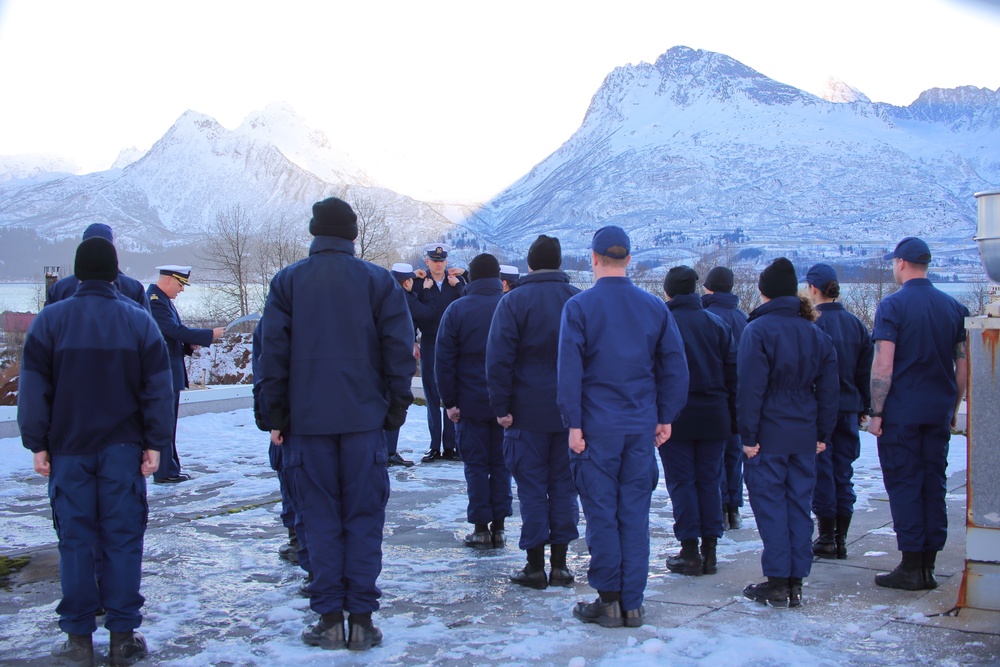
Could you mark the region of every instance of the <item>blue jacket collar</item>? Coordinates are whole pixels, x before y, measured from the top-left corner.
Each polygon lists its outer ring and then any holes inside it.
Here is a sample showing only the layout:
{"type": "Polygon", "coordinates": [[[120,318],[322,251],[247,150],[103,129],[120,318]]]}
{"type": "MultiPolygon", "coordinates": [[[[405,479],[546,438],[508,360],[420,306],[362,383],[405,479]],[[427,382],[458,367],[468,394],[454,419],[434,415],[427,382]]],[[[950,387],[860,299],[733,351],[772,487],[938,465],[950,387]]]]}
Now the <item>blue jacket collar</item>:
{"type": "Polygon", "coordinates": [[[704,309],[700,298],[696,293],[689,294],[677,295],[667,302],[667,306],[671,310],[683,309],[688,310],[699,310],[704,309]]]}
{"type": "Polygon", "coordinates": [[[114,283],[97,280],[81,281],[74,296],[83,296],[96,295],[114,299],[118,299],[118,290],[114,283]]]}
{"type": "Polygon", "coordinates": [[[902,286],[902,288],[911,287],[927,287],[932,286],[932,282],[927,278],[914,278],[906,281],[902,286]]]}
{"type": "Polygon", "coordinates": [[[715,292],[711,294],[706,294],[701,297],[703,306],[707,307],[711,305],[729,309],[737,309],[739,301],[739,296],[735,294],[722,292],[715,292]]]}
{"type": "Polygon", "coordinates": [[[483,278],[470,282],[465,288],[466,295],[494,295],[503,293],[503,286],[500,278],[483,278]]]}
{"type": "Polygon", "coordinates": [[[569,275],[560,270],[543,270],[531,272],[519,278],[518,283],[519,286],[536,282],[560,282],[569,283],[569,275]]]}
{"type": "Polygon", "coordinates": [[[798,296],[785,296],[775,298],[768,302],[761,305],[752,311],[747,320],[751,321],[765,315],[775,315],[789,317],[798,317],[800,309],[800,300],[798,296]]]}
{"type": "Polygon", "coordinates": [[[350,241],[342,238],[329,236],[315,236],[310,244],[309,255],[320,253],[342,253],[351,255],[355,255],[355,246],[354,241],[350,241]]]}
{"type": "Polygon", "coordinates": [[[845,306],[839,302],[829,302],[825,303],[817,304],[814,306],[816,310],[820,311],[824,311],[845,310],[845,306]]]}

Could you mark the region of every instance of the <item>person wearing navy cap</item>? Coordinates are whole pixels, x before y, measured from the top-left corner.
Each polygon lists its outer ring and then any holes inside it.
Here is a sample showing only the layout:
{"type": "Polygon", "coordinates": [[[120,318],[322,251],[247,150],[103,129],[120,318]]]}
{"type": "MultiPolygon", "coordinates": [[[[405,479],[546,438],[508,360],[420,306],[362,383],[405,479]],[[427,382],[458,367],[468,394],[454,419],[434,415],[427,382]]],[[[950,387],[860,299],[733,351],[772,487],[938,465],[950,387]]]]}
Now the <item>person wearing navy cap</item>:
{"type": "Polygon", "coordinates": [[[853,489],[853,463],[860,455],[859,426],[865,422],[871,406],[870,383],[873,348],[871,337],[862,322],[837,301],[840,291],[836,271],[829,264],[817,263],[810,268],[806,276],[807,293],[818,314],[816,325],[831,337],[837,354],[840,390],[838,419],[826,449],[817,456],[817,479],[813,497],[813,510],[818,522],[818,536],[813,545],[814,556],[843,559],[847,557],[846,540],[852,517],[856,496],[853,489]]]}
{"type": "Polygon", "coordinates": [[[503,293],[499,275],[499,263],[493,255],[483,252],[469,263],[469,283],[464,297],[449,305],[441,319],[436,340],[436,356],[435,373],[442,401],[448,417],[456,426],[456,443],[464,465],[468,496],[467,520],[475,527],[464,539],[466,546],[478,548],[499,548],[505,546],[505,519],[512,514],[511,476],[505,464],[503,450],[503,428],[497,422],[490,405],[487,387],[485,355],[491,320],[503,293]]]}
{"type": "Polygon", "coordinates": [[[666,483],[673,507],[675,538],[681,542],[681,552],[667,559],[666,564],[672,572],[694,576],[717,573],[717,542],[723,533],[723,521],[720,479],[726,440],[736,433],[737,348],[731,330],[721,319],[704,309],[700,298],[695,292],[698,276],[694,269],[684,265],[670,268],[664,281],[664,290],[669,308],[682,337],[690,378],[686,404],[672,426],[671,439],[659,448],[666,483]]]}
{"type": "Polygon", "coordinates": [[[556,398],[557,370],[560,319],[564,303],[580,292],[561,269],[561,246],[558,238],[541,235],[531,245],[527,254],[529,273],[519,280],[517,289],[502,298],[491,322],[486,352],[486,371],[490,401],[498,423],[504,427],[504,459],[516,482],[522,523],[518,546],[526,552],[527,564],[509,578],[514,584],[543,590],[549,586],[571,586],[576,579],[567,566],[568,545],[578,537],[578,497],[569,471],[568,430],[560,416],[556,398]],[[550,545],[550,571],[547,578],[545,570],[545,544],[550,545]]]}
{"type": "MultiPolygon", "coordinates": [[[[150,306],[145,289],[140,281],[130,277],[119,271],[114,283],[121,297],[137,304],[149,312],[150,306]]],[[[45,306],[72,297],[81,281],[74,275],[70,275],[59,280],[50,287],[46,294],[45,306]]],[[[112,228],[104,223],[93,223],[84,230],[82,240],[86,240],[90,238],[101,238],[105,239],[113,244],[114,240],[112,228]]]]}
{"type": "MultiPolygon", "coordinates": [[[[733,334],[735,343],[738,347],[748,316],[739,306],[739,296],[732,293],[735,281],[733,271],[726,267],[718,266],[711,269],[704,280],[703,289],[702,304],[707,311],[721,318],[730,328],[733,334]]],[[[739,435],[735,434],[727,438],[720,483],[723,511],[723,524],[725,529],[740,529],[742,524],[739,510],[744,505],[743,482],[743,455],[739,435]]]]}
{"type": "Polygon", "coordinates": [[[520,276],[517,267],[510,265],[500,265],[500,276],[503,286],[504,294],[510,291],[515,287],[520,276]]]}
{"type": "Polygon", "coordinates": [[[426,402],[427,418],[430,435],[430,447],[421,459],[425,464],[440,460],[460,461],[456,448],[454,423],[444,416],[434,370],[435,366],[435,346],[439,323],[446,308],[461,296],[467,280],[462,269],[448,268],[447,263],[450,246],[442,243],[432,243],[424,246],[426,270],[415,272],[419,281],[415,283],[413,289],[420,301],[433,309],[429,316],[414,315],[414,323],[421,333],[419,349],[422,385],[426,402]]]}
{"type": "Polygon", "coordinates": [[[876,308],[873,336],[875,347],[871,376],[872,411],[868,431],[878,438],[878,451],[902,562],[891,572],[874,577],[878,586],[907,590],[936,589],[934,573],[937,553],[943,549],[947,538],[946,469],[951,427],[965,391],[968,371],[965,319],[970,314],[966,307],[933,286],[927,276],[931,253],[927,244],[917,237],[906,237],[883,259],[892,261],[894,281],[902,288],[882,300],[876,308]]]}
{"type": "Polygon", "coordinates": [[[644,620],[643,602],[649,567],[649,514],[652,494],[659,478],[653,448],[662,446],[671,437],[671,427],[686,402],[689,378],[683,343],[674,319],[662,300],[635,286],[626,275],[630,258],[630,239],[622,228],[607,225],[595,233],[590,247],[595,286],[569,299],[563,308],[560,331],[557,402],[569,433],[570,467],[587,521],[586,538],[591,557],[587,581],[599,594],[593,603],[579,602],[572,614],[581,621],[608,627],[640,627],[644,620]]]}
{"type": "Polygon", "coordinates": [[[52,648],[52,655],[70,665],[94,665],[93,635],[97,610],[105,609],[104,625],[110,632],[110,665],[129,665],[147,655],[147,645],[140,631],[144,599],[140,591],[144,534],[147,522],[146,485],[144,477],[156,470],[170,442],[173,400],[167,351],[159,330],[148,314],[120,298],[113,282],[119,274],[115,247],[104,238],[96,237],[84,241],[77,247],[74,270],[81,283],[72,297],[43,308],[32,323],[25,341],[20,373],[17,418],[23,445],[33,453],[35,471],[47,478],[60,558],[59,575],[63,597],[56,608],[60,628],[69,637],[52,648]]]}
{"type": "Polygon", "coordinates": [[[358,233],[357,216],[349,204],[337,197],[314,203],[309,228],[313,237],[308,257],[283,268],[272,278],[262,317],[262,343],[260,359],[262,390],[268,407],[272,443],[281,447],[296,512],[301,515],[308,539],[309,566],[313,578],[306,591],[319,620],[302,631],[303,643],[325,649],[367,650],[382,643],[382,631],[371,621],[382,593],[376,583],[382,567],[382,545],[386,506],[390,492],[384,431],[401,428],[413,399],[410,381],[414,373],[413,327],[403,290],[387,270],[353,256],[358,233]]]}
{"type": "Polygon", "coordinates": [[[761,565],[768,582],[748,585],[743,592],[746,598],[776,607],[801,606],[803,579],[810,574],[813,558],[810,507],[815,481],[816,455],[824,450],[836,423],[838,399],[838,374],[836,354],[830,337],[813,324],[815,314],[810,302],[797,294],[798,279],[792,262],[781,256],[763,270],[757,283],[763,303],[751,313],[739,345],[738,361],[737,419],[744,453],[744,473],[750,501],[763,545],[761,565]]]}
{"type": "Polygon", "coordinates": [[[225,331],[224,326],[212,329],[190,328],[184,326],[173,301],[190,283],[191,266],[165,265],[157,268],[160,274],[157,282],[148,286],[147,291],[151,313],[162,333],[166,343],[171,365],[174,396],[174,434],[169,451],[164,452],[159,469],[154,475],[154,483],[163,484],[183,482],[190,479],[190,474],[182,473],[176,443],[176,428],[181,390],[188,388],[188,378],[184,358],[200,348],[210,346],[214,340],[221,338],[225,331]]]}

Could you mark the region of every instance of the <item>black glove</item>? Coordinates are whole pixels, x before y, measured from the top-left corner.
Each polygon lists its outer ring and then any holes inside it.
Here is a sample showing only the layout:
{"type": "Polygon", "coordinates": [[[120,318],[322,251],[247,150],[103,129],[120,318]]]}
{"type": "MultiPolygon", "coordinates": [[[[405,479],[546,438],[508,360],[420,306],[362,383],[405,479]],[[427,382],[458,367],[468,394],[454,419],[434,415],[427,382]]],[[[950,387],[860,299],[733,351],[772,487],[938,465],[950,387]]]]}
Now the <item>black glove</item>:
{"type": "Polygon", "coordinates": [[[407,414],[407,409],[413,401],[412,396],[407,396],[402,398],[396,399],[391,403],[383,423],[383,430],[392,431],[400,429],[405,422],[407,414]]]}

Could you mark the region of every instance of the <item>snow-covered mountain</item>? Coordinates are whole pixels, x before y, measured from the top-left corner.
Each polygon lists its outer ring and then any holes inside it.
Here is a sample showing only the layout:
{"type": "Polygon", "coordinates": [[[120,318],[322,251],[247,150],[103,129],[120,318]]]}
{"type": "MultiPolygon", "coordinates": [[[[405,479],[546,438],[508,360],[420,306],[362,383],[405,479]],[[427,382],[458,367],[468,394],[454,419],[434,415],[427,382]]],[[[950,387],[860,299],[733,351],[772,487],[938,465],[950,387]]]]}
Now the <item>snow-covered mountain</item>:
{"type": "Polygon", "coordinates": [[[1000,186],[1000,93],[971,87],[926,91],[908,108],[875,103],[846,84],[835,82],[830,88],[838,104],[773,80],[726,55],[675,46],[653,63],[622,67],[612,72],[596,93],[579,130],[555,152],[465,222],[470,235],[522,254],[538,232],[554,234],[563,239],[564,251],[584,254],[594,229],[616,223],[630,232],[638,258],[660,261],[688,261],[724,239],[760,249],[764,256],[802,251],[813,258],[846,244],[856,254],[869,251],[864,246],[891,246],[904,235],[920,235],[945,249],[970,248],[976,222],[975,192],[1000,186]]]}
{"type": "Polygon", "coordinates": [[[55,154],[22,154],[10,156],[0,156],[0,187],[11,184],[35,180],[48,180],[75,173],[79,170],[79,166],[70,159],[55,154]]]}
{"type": "Polygon", "coordinates": [[[17,183],[7,189],[0,183],[0,228],[32,228],[43,238],[55,241],[77,237],[90,222],[104,222],[114,227],[118,248],[143,252],[197,241],[219,214],[238,204],[263,226],[283,218],[308,222],[312,203],[329,196],[364,196],[380,206],[404,249],[416,246],[454,226],[445,214],[432,206],[375,185],[364,171],[338,150],[326,135],[307,126],[288,106],[277,103],[250,115],[236,130],[228,130],[212,118],[194,111],[185,112],[150,150],[133,162],[125,151],[120,158],[125,167],[81,176],[65,176],[43,183],[17,183]]]}

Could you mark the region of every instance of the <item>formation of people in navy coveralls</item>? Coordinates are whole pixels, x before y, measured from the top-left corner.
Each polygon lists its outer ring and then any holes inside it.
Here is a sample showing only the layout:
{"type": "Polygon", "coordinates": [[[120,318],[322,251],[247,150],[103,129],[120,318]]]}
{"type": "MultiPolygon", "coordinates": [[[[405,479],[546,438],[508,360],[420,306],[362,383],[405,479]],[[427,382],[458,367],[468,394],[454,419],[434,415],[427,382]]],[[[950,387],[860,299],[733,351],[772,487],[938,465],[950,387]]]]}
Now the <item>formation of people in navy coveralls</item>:
{"type": "MultiPolygon", "coordinates": [[[[700,577],[718,573],[717,545],[725,530],[741,529],[744,479],[760,538],[763,581],[744,588],[746,598],[777,607],[800,607],[814,557],[845,559],[854,504],[853,464],[860,454],[860,426],[875,434],[901,559],[895,570],[875,577],[878,586],[907,590],[934,589],[936,557],[947,537],[945,469],[951,430],[968,374],[964,319],[969,312],[927,280],[931,251],[922,239],[907,237],[885,256],[901,289],[878,304],[872,333],[840,303],[836,269],[820,262],[807,269],[801,294],[796,267],[778,257],[758,275],[762,304],[747,315],[739,307],[732,270],[719,266],[708,272],[699,297],[697,271],[685,265],[667,271],[662,298],[637,287],[628,276],[633,247],[624,229],[606,225],[593,234],[589,251],[595,284],[582,292],[563,270],[560,239],[542,234],[527,249],[527,275],[483,252],[462,268],[447,266],[450,249],[444,242],[426,245],[426,270],[398,262],[390,271],[354,257],[358,218],[348,202],[331,197],[312,205],[309,257],[281,269],[272,279],[263,313],[253,334],[254,418],[269,438],[269,457],[281,487],[281,520],[290,538],[278,553],[306,572],[300,589],[318,618],[301,632],[303,643],[325,649],[368,650],[384,640],[371,615],[379,609],[383,530],[390,491],[389,466],[414,466],[397,451],[399,429],[405,422],[419,360],[431,442],[422,464],[460,460],[466,475],[470,549],[499,549],[507,546],[505,519],[513,514],[512,480],[516,481],[525,565],[508,580],[528,589],[576,585],[567,557],[583,510],[593,601],[576,604],[572,616],[605,627],[640,627],[645,621],[644,595],[650,567],[650,504],[662,465],[680,551],[666,559],[667,570],[700,577]]],[[[59,639],[51,653],[68,665],[95,665],[93,634],[100,616],[111,633],[110,664],[129,665],[149,654],[140,626],[142,547],[147,517],[145,476],[164,484],[184,482],[175,440],[179,395],[188,384],[182,357],[221,338],[225,329],[187,329],[172,302],[190,281],[191,267],[166,264],[148,289],[120,273],[110,226],[88,226],[77,250],[73,275],[54,284],[25,341],[17,419],[36,471],[47,477],[60,555],[59,639]]]]}

